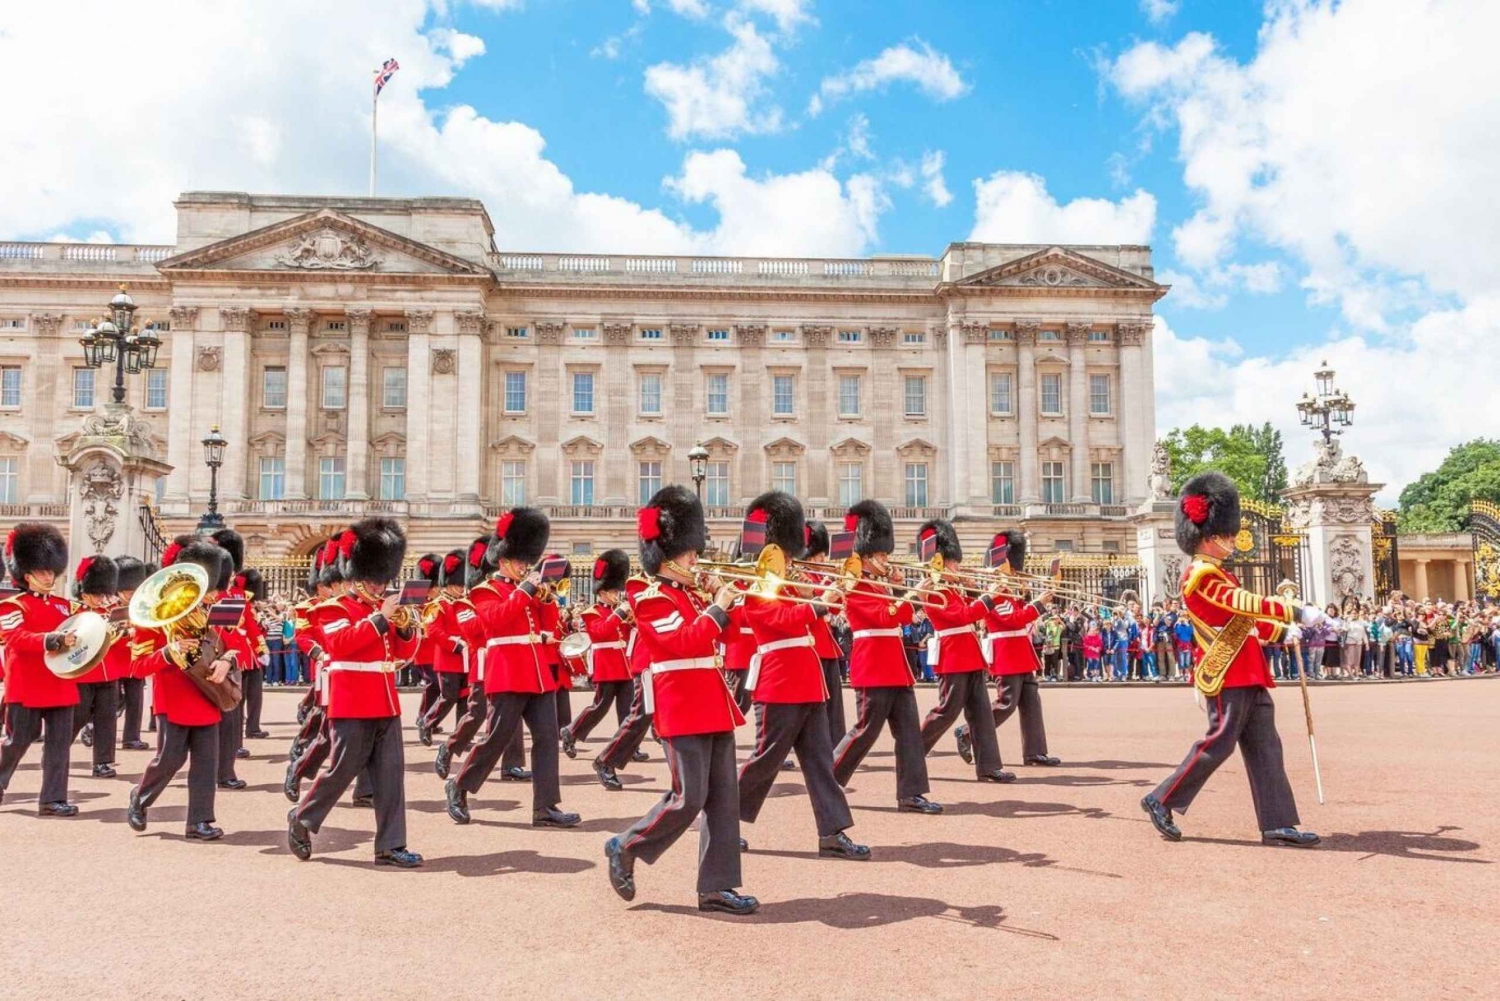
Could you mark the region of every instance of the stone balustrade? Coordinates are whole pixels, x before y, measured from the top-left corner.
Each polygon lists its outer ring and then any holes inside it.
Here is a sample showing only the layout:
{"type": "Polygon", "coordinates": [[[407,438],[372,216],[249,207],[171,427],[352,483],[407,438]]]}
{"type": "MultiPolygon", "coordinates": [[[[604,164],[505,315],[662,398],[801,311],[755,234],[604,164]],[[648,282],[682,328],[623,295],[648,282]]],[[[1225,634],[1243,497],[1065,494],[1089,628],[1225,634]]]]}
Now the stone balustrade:
{"type": "Polygon", "coordinates": [[[490,254],[490,266],[505,279],[565,281],[565,276],[583,274],[593,279],[619,275],[620,280],[650,280],[653,275],[676,281],[697,277],[718,282],[745,275],[753,282],[769,278],[799,281],[826,279],[836,282],[867,281],[879,284],[909,285],[914,288],[929,288],[939,279],[940,267],[937,260],[906,259],[744,258],[715,258],[660,256],[584,256],[552,254],[490,254]]]}

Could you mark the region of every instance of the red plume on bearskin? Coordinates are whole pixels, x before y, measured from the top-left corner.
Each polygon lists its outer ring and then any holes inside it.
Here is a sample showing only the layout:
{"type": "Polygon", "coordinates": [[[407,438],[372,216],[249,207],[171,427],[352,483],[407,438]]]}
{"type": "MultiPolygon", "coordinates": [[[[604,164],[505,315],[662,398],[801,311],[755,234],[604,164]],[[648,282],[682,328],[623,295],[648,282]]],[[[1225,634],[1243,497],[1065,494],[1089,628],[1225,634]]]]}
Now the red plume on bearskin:
{"type": "Polygon", "coordinates": [[[450,575],[457,572],[463,561],[457,553],[450,553],[444,559],[442,571],[443,570],[444,575],[450,575]]]}
{"type": "Polygon", "coordinates": [[[163,568],[174,564],[182,548],[178,543],[174,542],[166,547],[161,556],[160,562],[163,568]]]}
{"type": "Polygon", "coordinates": [[[514,520],[514,513],[508,510],[498,518],[495,528],[495,534],[498,539],[504,540],[514,520]]]}
{"type": "Polygon", "coordinates": [[[417,566],[420,573],[424,576],[430,576],[435,569],[436,561],[435,556],[427,555],[418,560],[417,566]]]}
{"type": "Polygon", "coordinates": [[[641,564],[648,573],[655,574],[665,562],[690,552],[701,553],[706,546],[708,534],[702,504],[690,489],[674,484],[657,491],[638,514],[637,523],[641,564]]]}
{"type": "Polygon", "coordinates": [[[488,538],[478,538],[470,545],[468,553],[468,564],[473,567],[478,568],[483,562],[489,546],[488,538]]]}
{"type": "Polygon", "coordinates": [[[77,566],[75,570],[75,579],[81,579],[87,576],[95,561],[95,557],[90,556],[82,559],[77,566]]]}
{"type": "Polygon", "coordinates": [[[495,537],[488,560],[498,565],[499,561],[508,559],[529,565],[534,564],[544,554],[550,535],[550,520],[543,511],[535,507],[521,506],[507,512],[497,521],[495,537]]]}
{"type": "Polygon", "coordinates": [[[895,552],[894,526],[891,517],[884,505],[874,499],[865,499],[850,507],[846,520],[846,529],[855,532],[855,552],[862,556],[880,553],[889,554],[895,552]],[[854,520],[851,526],[850,517],[854,520]]]}
{"type": "Polygon", "coordinates": [[[844,530],[847,532],[853,532],[857,531],[859,523],[859,516],[852,513],[846,513],[844,520],[844,530]]]}
{"type": "Polygon", "coordinates": [[[637,523],[638,537],[644,541],[653,541],[660,536],[660,518],[661,512],[659,508],[649,506],[640,508],[637,515],[637,523]]]}
{"type": "Polygon", "coordinates": [[[630,571],[630,558],[623,550],[612,549],[601,553],[595,564],[593,575],[595,583],[594,590],[596,594],[601,591],[616,591],[623,588],[630,571]]]}
{"type": "Polygon", "coordinates": [[[607,571],[609,565],[601,558],[595,561],[592,573],[592,578],[596,581],[602,578],[607,571]]]}
{"type": "Polygon", "coordinates": [[[1195,555],[1203,540],[1214,537],[1235,535],[1241,528],[1241,508],[1239,492],[1233,481],[1220,472],[1210,470],[1194,475],[1183,487],[1181,500],[1177,506],[1174,521],[1175,537],[1180,549],[1186,554],[1195,555]]]}
{"type": "Polygon", "coordinates": [[[1181,503],[1183,512],[1194,525],[1201,525],[1207,520],[1209,513],[1209,503],[1207,497],[1200,495],[1189,495],[1183,497],[1181,503]]]}
{"type": "Polygon", "coordinates": [[[106,556],[88,556],[79,561],[74,575],[73,588],[75,595],[90,594],[100,596],[111,596],[118,592],[118,571],[114,561],[106,556]]]}
{"type": "Polygon", "coordinates": [[[347,530],[342,533],[340,538],[338,551],[340,558],[346,561],[350,560],[353,556],[358,537],[353,531],[347,530]]]}

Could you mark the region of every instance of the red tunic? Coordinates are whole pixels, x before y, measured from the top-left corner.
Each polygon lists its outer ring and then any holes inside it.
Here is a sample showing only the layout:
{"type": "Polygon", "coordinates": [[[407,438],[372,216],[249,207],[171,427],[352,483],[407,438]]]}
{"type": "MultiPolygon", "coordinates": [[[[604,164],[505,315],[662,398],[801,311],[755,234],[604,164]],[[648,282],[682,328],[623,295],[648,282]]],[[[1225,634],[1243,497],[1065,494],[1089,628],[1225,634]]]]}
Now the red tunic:
{"type": "Polygon", "coordinates": [[[245,610],[239,628],[243,632],[250,655],[248,661],[241,663],[241,670],[257,670],[262,668],[261,658],[270,655],[263,628],[255,615],[254,604],[249,595],[243,588],[232,587],[225,593],[225,597],[246,601],[245,610]]]}
{"type": "Polygon", "coordinates": [[[79,609],[65,598],[26,591],[0,602],[0,646],[4,647],[6,662],[4,699],[8,703],[38,709],[77,705],[80,701],[76,682],[59,678],[46,667],[44,660],[46,635],[79,609]]]}
{"type": "MultiPolygon", "coordinates": [[[[74,680],[78,684],[100,684],[130,676],[131,657],[129,640],[130,626],[127,622],[113,624],[121,631],[120,638],[110,645],[103,660],[86,674],[74,680]]],[[[107,619],[114,608],[119,607],[120,603],[118,599],[112,599],[109,603],[94,610],[107,619]]]]}
{"type": "Polygon", "coordinates": [[[483,656],[482,677],[486,694],[514,692],[539,694],[556,690],[558,686],[554,675],[541,650],[541,615],[536,599],[511,581],[495,577],[472,589],[470,596],[486,638],[483,656]]]}
{"type": "Polygon", "coordinates": [[[469,669],[470,647],[465,630],[477,630],[478,619],[473,607],[467,599],[439,598],[438,614],[426,632],[424,639],[431,651],[431,666],[440,673],[466,674],[469,669]]]}
{"type": "Polygon", "coordinates": [[[167,650],[168,640],[161,630],[135,627],[131,638],[132,676],[142,678],[153,675],[153,714],[165,716],[172,723],[183,726],[202,726],[215,725],[221,720],[222,713],[199,689],[167,650]]]}
{"type": "Polygon", "coordinates": [[[632,675],[626,660],[626,650],[634,627],[612,608],[599,602],[582,613],[583,626],[591,641],[588,658],[594,683],[629,681],[632,675]]]}
{"type": "MultiPolygon", "coordinates": [[[[836,660],[841,658],[842,652],[833,636],[826,617],[821,616],[816,619],[811,628],[815,644],[815,651],[821,660],[836,660]]],[[[808,572],[807,576],[812,583],[821,584],[834,584],[838,581],[832,573],[808,572]]]]}
{"type": "Polygon", "coordinates": [[[997,676],[1032,673],[1040,668],[1035,649],[1026,628],[1039,617],[1041,609],[1037,603],[1021,603],[1014,599],[1000,598],[984,620],[987,629],[986,642],[991,651],[990,672],[997,676]]]}
{"type": "Polygon", "coordinates": [[[944,594],[942,603],[928,603],[925,608],[938,640],[938,658],[930,665],[936,674],[970,673],[985,670],[986,662],[973,626],[989,614],[989,605],[983,600],[966,601],[961,592],[940,586],[944,594]]]}
{"type": "Polygon", "coordinates": [[[1198,555],[1182,573],[1181,600],[1192,624],[1200,653],[1205,652],[1219,630],[1237,615],[1248,615],[1257,619],[1254,633],[1243,642],[1230,664],[1223,684],[1225,688],[1258,687],[1276,687],[1265,660],[1261,642],[1278,642],[1295,616],[1297,608],[1284,600],[1259,595],[1242,588],[1237,579],[1214,560],[1198,555]]]}
{"type": "Polygon", "coordinates": [[[729,613],[729,623],[721,637],[722,654],[725,671],[740,672],[748,670],[758,645],[755,634],[746,617],[744,603],[734,607],[729,613]]]}
{"type": "Polygon", "coordinates": [[[571,690],[572,684],[570,674],[563,664],[558,645],[561,638],[560,609],[556,602],[551,600],[539,601],[539,618],[542,639],[541,654],[544,665],[549,669],[559,688],[571,690]]]}
{"type": "Polygon", "coordinates": [[[749,622],[756,640],[759,665],[753,699],[760,703],[822,703],[828,696],[821,665],[810,629],[822,620],[812,605],[752,596],[743,600],[743,618],[749,622]]]}
{"type": "Polygon", "coordinates": [[[655,729],[663,738],[729,732],[745,722],[721,673],[716,644],[727,620],[726,612],[709,610],[698,595],[663,577],[647,581],[637,578],[627,582],[626,589],[637,623],[637,644],[644,647],[651,665],[649,683],[653,688],[655,729]]]}
{"type": "Polygon", "coordinates": [[[873,687],[910,687],[915,683],[906,658],[900,627],[912,621],[913,609],[908,602],[895,602],[888,583],[865,576],[848,591],[845,603],[846,617],[853,634],[849,676],[851,686],[856,688],[873,687]]]}
{"type": "Polygon", "coordinates": [[[327,701],[329,718],[384,718],[401,715],[396,684],[396,670],[415,653],[419,637],[417,633],[403,640],[392,626],[377,614],[377,607],[354,595],[345,595],[328,603],[320,628],[328,661],[324,668],[327,674],[327,701]]]}

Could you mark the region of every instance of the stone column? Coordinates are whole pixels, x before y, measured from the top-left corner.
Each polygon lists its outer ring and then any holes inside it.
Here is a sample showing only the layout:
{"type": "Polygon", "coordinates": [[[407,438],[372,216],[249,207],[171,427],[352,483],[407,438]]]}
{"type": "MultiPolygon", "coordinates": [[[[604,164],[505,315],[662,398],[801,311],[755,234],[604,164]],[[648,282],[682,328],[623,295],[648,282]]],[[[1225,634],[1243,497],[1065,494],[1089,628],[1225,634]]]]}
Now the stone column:
{"type": "MultiPolygon", "coordinates": [[[[567,387],[565,396],[562,381],[560,344],[563,326],[561,322],[537,321],[532,324],[537,344],[534,390],[527,402],[537,436],[538,447],[534,452],[538,467],[539,503],[557,503],[565,496],[571,501],[570,490],[564,483],[559,466],[563,463],[559,447],[562,421],[571,410],[571,386],[567,387]]],[[[596,477],[602,470],[605,459],[601,455],[596,461],[596,477]]]]}
{"type": "Polygon", "coordinates": [[[431,358],[430,340],[434,311],[422,309],[408,309],[406,313],[408,338],[408,394],[406,416],[406,480],[407,500],[415,507],[427,501],[430,489],[430,442],[431,358]]]}
{"type": "Polygon", "coordinates": [[[989,329],[987,324],[973,322],[935,334],[949,362],[949,393],[943,402],[949,430],[948,460],[952,468],[949,503],[966,506],[969,517],[989,517],[991,508],[988,443],[989,409],[989,374],[987,364],[989,329]]]}
{"type": "MultiPolygon", "coordinates": [[[[220,307],[219,313],[224,339],[220,410],[221,431],[228,442],[220,483],[220,494],[222,500],[237,500],[246,498],[249,456],[249,402],[251,398],[250,377],[250,331],[255,313],[245,307],[220,307]]],[[[173,323],[175,330],[177,309],[173,309],[173,323]]]]}
{"type": "Polygon", "coordinates": [[[1470,598],[1469,584],[1468,580],[1470,561],[1461,558],[1454,561],[1453,577],[1454,581],[1454,598],[1456,602],[1466,601],[1470,598]]]}
{"type": "Polygon", "coordinates": [[[1175,542],[1174,519],[1176,500],[1161,498],[1145,503],[1131,515],[1130,521],[1136,530],[1136,551],[1142,567],[1142,601],[1148,605],[1157,600],[1175,597],[1179,594],[1181,573],[1187,561],[1175,542]]]}
{"type": "MultiPolygon", "coordinates": [[[[1374,597],[1375,578],[1372,546],[1373,497],[1384,485],[1371,483],[1357,459],[1343,459],[1335,442],[1332,447],[1320,446],[1320,457],[1296,470],[1292,486],[1283,493],[1289,523],[1295,528],[1307,531],[1311,566],[1306,597],[1323,605],[1342,602],[1349,597],[1374,597]]],[[[1426,571],[1419,559],[1417,573],[1418,589],[1426,593],[1426,571]]]]}
{"type": "Polygon", "coordinates": [[[628,505],[634,502],[624,459],[628,454],[630,428],[636,417],[637,398],[629,352],[633,328],[629,323],[605,322],[600,325],[605,347],[603,377],[605,389],[603,404],[605,454],[608,458],[603,464],[603,503],[611,505],[628,505]]]}
{"type": "MultiPolygon", "coordinates": [[[[73,428],[67,426],[71,401],[72,371],[64,362],[61,333],[63,315],[43,313],[30,315],[31,324],[37,333],[37,354],[35,364],[25,378],[26,405],[36,418],[30,429],[33,436],[32,444],[27,450],[27,502],[33,504],[57,504],[60,484],[56,464],[45,445],[73,428]]],[[[102,380],[105,368],[96,373],[96,399],[107,399],[107,393],[102,380]]]]}
{"type": "Polygon", "coordinates": [[[346,497],[353,500],[364,500],[371,496],[369,466],[369,428],[370,394],[381,390],[372,390],[369,360],[369,329],[371,313],[370,309],[359,308],[345,310],[350,339],[350,360],[348,374],[346,461],[346,497]]]}
{"type": "Polygon", "coordinates": [[[156,480],[171,470],[156,457],[150,439],[149,422],[137,421],[128,405],[105,405],[105,415],[89,414],[81,434],[72,439],[65,450],[57,448],[53,458],[67,473],[69,569],[66,575],[71,585],[72,569],[84,555],[133,556],[143,559],[151,558],[139,513],[142,503],[154,499],[156,480]]]}
{"type": "Polygon", "coordinates": [[[1415,563],[1415,598],[1419,601],[1428,599],[1429,595],[1428,567],[1430,562],[1429,558],[1416,558],[1415,563]]]}
{"type": "Polygon", "coordinates": [[[307,380],[307,369],[309,360],[308,341],[309,331],[314,315],[309,308],[288,308],[284,312],[287,321],[289,348],[287,364],[287,396],[285,442],[285,498],[290,500],[305,499],[309,496],[306,473],[308,448],[307,423],[310,404],[307,380]]]}
{"type": "Polygon", "coordinates": [[[895,348],[895,334],[893,328],[870,328],[865,332],[872,349],[871,371],[872,375],[873,451],[871,458],[872,481],[868,495],[901,507],[905,502],[905,490],[896,450],[897,428],[904,411],[903,387],[898,369],[895,348]]]}
{"type": "MultiPolygon", "coordinates": [[[[667,440],[673,447],[673,455],[663,459],[663,482],[690,482],[686,454],[697,438],[699,409],[694,400],[700,376],[696,362],[698,346],[702,338],[701,324],[672,323],[667,330],[672,344],[670,374],[673,403],[668,422],[667,440]]],[[[634,483],[636,476],[633,456],[627,482],[634,483]]]]}
{"type": "Polygon", "coordinates": [[[458,502],[467,505],[479,505],[481,486],[484,426],[483,384],[482,379],[484,373],[483,346],[484,313],[480,309],[455,312],[455,323],[458,336],[458,390],[457,451],[458,463],[456,489],[458,502]]]}
{"type": "MultiPolygon", "coordinates": [[[[1092,500],[1090,476],[1088,429],[1088,412],[1089,402],[1086,351],[1089,323],[1069,323],[1064,327],[1069,359],[1069,400],[1070,478],[1072,482],[1072,503],[1088,503],[1092,500]]],[[[1116,403],[1116,410],[1120,410],[1129,398],[1122,395],[1116,403]]]]}
{"type": "Polygon", "coordinates": [[[1143,376],[1143,341],[1149,328],[1145,323],[1133,322],[1117,324],[1120,366],[1119,408],[1120,440],[1123,447],[1123,470],[1122,498],[1126,504],[1138,502],[1146,493],[1146,454],[1155,443],[1145,436],[1152,430],[1142,418],[1141,407],[1151,403],[1143,399],[1147,391],[1143,376]]]}
{"type": "MultiPolygon", "coordinates": [[[[769,419],[770,408],[766,402],[770,389],[762,339],[744,343],[739,352],[739,392],[741,416],[735,423],[740,443],[738,476],[733,481],[731,503],[752,498],[770,485],[764,445],[777,437],[769,419]]],[[[808,337],[808,328],[804,328],[804,338],[808,337]]],[[[822,342],[826,348],[827,337],[822,342]]]]}
{"type": "Polygon", "coordinates": [[[195,331],[199,310],[195,307],[171,307],[169,312],[170,326],[169,393],[167,423],[168,441],[167,464],[173,467],[167,482],[166,505],[187,513],[191,491],[190,476],[195,445],[193,430],[193,370],[195,362],[195,331]]]}
{"type": "Polygon", "coordinates": [[[1018,354],[1017,377],[1017,410],[1020,444],[1019,501],[1022,505],[1040,503],[1037,425],[1038,400],[1034,356],[1039,322],[1027,320],[1015,323],[1015,337],[1018,354]]]}

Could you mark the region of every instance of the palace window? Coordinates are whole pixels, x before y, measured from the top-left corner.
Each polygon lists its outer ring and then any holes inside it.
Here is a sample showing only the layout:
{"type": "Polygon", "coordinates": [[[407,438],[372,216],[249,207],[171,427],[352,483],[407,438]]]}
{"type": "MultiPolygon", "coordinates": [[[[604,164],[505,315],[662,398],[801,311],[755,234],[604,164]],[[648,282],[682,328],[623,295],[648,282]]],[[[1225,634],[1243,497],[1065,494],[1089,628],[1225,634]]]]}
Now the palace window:
{"type": "Polygon", "coordinates": [[[15,457],[0,457],[0,503],[9,504],[19,504],[20,491],[19,486],[19,459],[15,457]]]}
{"type": "Polygon", "coordinates": [[[791,416],[794,412],[794,377],[790,375],[775,375],[773,379],[773,416],[791,416]]]}
{"type": "Polygon", "coordinates": [[[262,379],[262,407],[268,409],[285,409],[287,402],[287,371],[285,367],[275,366],[268,366],[263,370],[262,379]]]}
{"type": "Polygon", "coordinates": [[[1060,461],[1046,461],[1042,464],[1042,474],[1043,502],[1055,504],[1064,503],[1066,499],[1065,463],[1060,461]]]}
{"type": "Polygon", "coordinates": [[[346,495],[345,482],[345,456],[324,456],[319,459],[319,499],[334,500],[344,499],[346,495]]]}
{"type": "Polygon", "coordinates": [[[525,413],[527,405],[527,380],[525,371],[506,371],[505,375],[504,394],[504,412],[508,414],[520,414],[525,413]]]}
{"type": "Polygon", "coordinates": [[[22,330],[26,328],[26,320],[23,318],[0,318],[0,329],[22,330]]]}
{"type": "Polygon", "coordinates": [[[385,325],[386,332],[401,333],[407,331],[407,322],[403,320],[390,320],[385,325]]]}
{"type": "Polygon", "coordinates": [[[595,329],[591,328],[573,328],[573,337],[578,340],[593,340],[597,339],[597,334],[595,329]]]}
{"type": "Polygon", "coordinates": [[[501,503],[509,507],[524,505],[526,501],[526,464],[524,460],[506,460],[502,464],[501,503]]]}
{"type": "Polygon", "coordinates": [[[343,366],[325,366],[321,373],[321,407],[326,410],[336,410],[345,408],[347,399],[347,369],[343,366]]]}
{"type": "Polygon", "coordinates": [[[1087,331],[1087,341],[1097,343],[1107,343],[1110,339],[1109,331],[1094,330],[1087,331]]]}
{"type": "Polygon", "coordinates": [[[1102,546],[1103,552],[1107,554],[1118,554],[1122,551],[1119,540],[1102,540],[1102,546]]]}
{"type": "Polygon", "coordinates": [[[269,320],[266,325],[268,330],[277,331],[282,331],[286,330],[286,320],[269,320]]]}
{"type": "Polygon", "coordinates": [[[145,408],[149,410],[164,410],[167,406],[168,396],[167,392],[169,371],[163,368],[153,368],[146,371],[145,408]]]}
{"type": "Polygon", "coordinates": [[[863,463],[855,462],[846,462],[839,465],[838,477],[839,491],[839,502],[841,506],[847,508],[863,499],[863,463]]]}
{"type": "Polygon", "coordinates": [[[839,330],[837,336],[838,343],[845,344],[859,344],[862,340],[862,332],[859,330],[839,330]]]}
{"type": "Polygon", "coordinates": [[[639,412],[643,415],[658,416],[662,414],[662,376],[658,373],[642,373],[639,377],[639,412]]]}
{"type": "Polygon", "coordinates": [[[1057,341],[1061,338],[1059,332],[1055,330],[1041,330],[1038,335],[1038,339],[1042,341],[1057,341]]]}
{"type": "Polygon", "coordinates": [[[926,377],[909,375],[904,377],[904,414],[909,417],[918,417],[926,415],[926,377]]]}
{"type": "Polygon", "coordinates": [[[772,488],[795,496],[797,492],[796,485],[796,462],[774,462],[772,466],[772,488]]]}
{"type": "Polygon", "coordinates": [[[334,332],[346,330],[346,321],[342,320],[327,320],[325,326],[325,330],[334,332]]]}
{"type": "Polygon", "coordinates": [[[279,456],[271,457],[262,456],[259,461],[259,482],[258,497],[262,500],[280,500],[284,498],[285,480],[285,459],[279,456]]]}
{"type": "Polygon", "coordinates": [[[650,500],[662,487],[662,463],[658,460],[642,461],[638,463],[638,488],[639,504],[644,507],[650,500]]]}
{"type": "Polygon", "coordinates": [[[80,409],[93,409],[95,400],[95,370],[88,368],[74,368],[73,373],[73,408],[80,409]]]}
{"type": "Polygon", "coordinates": [[[1008,372],[992,372],[990,376],[990,413],[997,415],[1009,415],[1013,413],[1013,387],[1012,374],[1008,372]]]}
{"type": "Polygon", "coordinates": [[[777,330],[772,333],[772,341],[778,343],[790,343],[795,341],[795,331],[791,330],[777,330]]]}
{"type": "Polygon", "coordinates": [[[711,416],[727,416],[729,411],[728,402],[728,373],[712,373],[707,376],[705,400],[706,398],[706,413],[711,416]]]}
{"type": "Polygon", "coordinates": [[[571,464],[570,487],[570,502],[575,505],[592,505],[594,496],[594,462],[590,460],[573,460],[571,464]]]}
{"type": "Polygon", "coordinates": [[[902,344],[909,346],[919,346],[926,343],[926,334],[922,331],[904,331],[902,335],[902,344]]]}
{"type": "Polygon", "coordinates": [[[1059,553],[1072,553],[1074,550],[1074,540],[1070,539],[1058,539],[1054,541],[1054,550],[1059,553]]]}
{"type": "Polygon", "coordinates": [[[379,496],[381,500],[403,500],[406,492],[405,477],[406,470],[404,457],[386,457],[380,459],[380,492],[379,496]]]}
{"type": "Polygon", "coordinates": [[[858,417],[860,413],[860,375],[839,375],[839,383],[838,412],[840,417],[858,417]]]}
{"type": "Polygon", "coordinates": [[[662,330],[659,328],[644,328],[640,330],[639,335],[641,340],[649,340],[658,341],[662,339],[662,330]]]}
{"type": "Polygon", "coordinates": [[[992,328],[987,331],[987,339],[990,341],[1010,341],[1014,340],[1014,335],[1012,331],[1007,329],[992,328]]]}
{"type": "Polygon", "coordinates": [[[1090,400],[1090,414],[1095,415],[1109,415],[1111,411],[1110,375],[1105,374],[1091,374],[1089,378],[1090,400]]]}
{"type": "Polygon", "coordinates": [[[730,486],[729,461],[712,461],[707,464],[706,477],[706,502],[709,507],[725,507],[729,506],[730,486]]]}
{"type": "Polygon", "coordinates": [[[707,340],[711,342],[728,342],[730,339],[730,331],[727,329],[711,329],[707,331],[707,340]]]}
{"type": "Polygon", "coordinates": [[[383,385],[382,404],[385,409],[405,409],[407,405],[407,368],[399,367],[387,367],[383,369],[383,385]]]}
{"type": "Polygon", "coordinates": [[[1060,373],[1042,373],[1040,379],[1041,390],[1040,397],[1040,410],[1043,415],[1058,416],[1062,415],[1061,396],[1061,381],[1062,377],[1060,373]]]}
{"type": "Polygon", "coordinates": [[[1113,463],[1091,463],[1092,483],[1092,499],[1095,504],[1113,504],[1113,463]]]}
{"type": "Polygon", "coordinates": [[[593,371],[572,373],[572,412],[576,414],[594,414],[594,375],[593,371]]]}
{"type": "Polygon", "coordinates": [[[925,507],[928,503],[928,465],[924,462],[905,463],[905,500],[907,506],[916,507],[925,507]]]}
{"type": "Polygon", "coordinates": [[[991,465],[991,488],[992,504],[1015,504],[1015,478],[1013,461],[993,461],[991,465]]]}
{"type": "Polygon", "coordinates": [[[20,366],[6,366],[0,369],[0,407],[17,408],[21,406],[22,378],[22,370],[20,366]]]}
{"type": "Polygon", "coordinates": [[[528,331],[526,327],[506,327],[506,337],[512,339],[525,339],[528,335],[528,331]]]}

